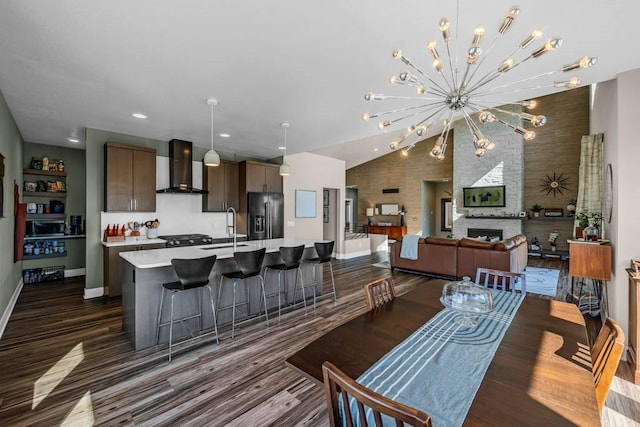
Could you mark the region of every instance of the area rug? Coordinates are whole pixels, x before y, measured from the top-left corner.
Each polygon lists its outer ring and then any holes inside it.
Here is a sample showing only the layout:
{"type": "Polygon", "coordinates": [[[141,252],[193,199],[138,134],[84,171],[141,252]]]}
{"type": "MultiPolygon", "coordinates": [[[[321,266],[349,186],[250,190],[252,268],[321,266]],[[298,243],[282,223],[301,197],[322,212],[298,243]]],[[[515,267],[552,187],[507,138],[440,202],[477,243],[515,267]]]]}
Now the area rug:
{"type": "Polygon", "coordinates": [[[524,272],[526,277],[526,289],[528,293],[532,293],[554,297],[556,296],[558,283],[559,270],[533,267],[528,266],[524,272]]]}

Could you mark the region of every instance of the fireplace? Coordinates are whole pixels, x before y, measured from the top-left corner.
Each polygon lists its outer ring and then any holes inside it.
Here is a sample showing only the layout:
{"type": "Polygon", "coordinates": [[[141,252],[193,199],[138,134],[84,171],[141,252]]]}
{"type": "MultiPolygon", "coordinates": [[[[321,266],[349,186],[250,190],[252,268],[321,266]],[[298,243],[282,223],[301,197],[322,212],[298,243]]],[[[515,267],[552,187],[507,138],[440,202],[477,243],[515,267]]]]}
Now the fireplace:
{"type": "Polygon", "coordinates": [[[499,240],[503,240],[503,230],[499,229],[475,228],[468,228],[467,233],[468,237],[476,238],[481,236],[490,238],[495,237],[499,238],[499,240]]]}

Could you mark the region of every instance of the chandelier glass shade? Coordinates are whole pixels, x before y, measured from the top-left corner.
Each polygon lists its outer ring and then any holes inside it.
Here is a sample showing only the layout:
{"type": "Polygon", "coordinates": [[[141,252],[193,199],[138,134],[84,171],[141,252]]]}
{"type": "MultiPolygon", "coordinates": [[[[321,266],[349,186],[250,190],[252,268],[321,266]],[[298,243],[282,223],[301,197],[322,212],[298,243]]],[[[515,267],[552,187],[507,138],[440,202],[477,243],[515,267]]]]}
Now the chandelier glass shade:
{"type": "Polygon", "coordinates": [[[204,158],[204,162],[205,166],[219,166],[220,162],[220,157],[214,148],[214,107],[218,105],[218,101],[213,98],[207,99],[207,104],[210,105],[211,111],[211,148],[205,154],[204,158]]]}
{"type": "Polygon", "coordinates": [[[281,123],[281,127],[285,128],[284,129],[284,151],[283,162],[281,166],[280,167],[279,174],[282,176],[289,176],[291,172],[290,167],[286,162],[287,139],[287,130],[290,125],[291,124],[284,122],[286,123],[281,123]]]}
{"type": "Polygon", "coordinates": [[[444,160],[452,124],[458,118],[464,120],[471,133],[475,155],[480,157],[496,146],[482,132],[481,125],[496,122],[522,136],[525,141],[534,140],[536,133],[534,129],[545,125],[547,118],[543,115],[530,113],[536,106],[536,102],[532,100],[513,102],[496,99],[503,93],[523,91],[547,87],[572,88],[579,86],[580,80],[574,76],[567,79],[559,79],[548,85],[536,84],[530,87],[522,86],[544,76],[566,73],[590,67],[597,63],[597,58],[585,56],[556,70],[517,80],[496,85],[512,70],[527,62],[538,58],[561,47],[564,41],[558,37],[551,37],[541,43],[543,32],[535,29],[524,38],[507,57],[492,67],[482,67],[489,54],[501,37],[509,31],[521,11],[518,6],[512,6],[497,27],[497,35],[485,49],[485,29],[481,25],[476,27],[464,57],[461,61],[454,55],[456,40],[451,37],[451,22],[445,16],[438,21],[438,28],[442,38],[444,56],[440,55],[436,40],[429,41],[425,48],[433,59],[431,75],[421,70],[399,49],[395,49],[392,54],[393,58],[401,62],[406,69],[388,78],[389,84],[410,87],[416,92],[414,96],[400,96],[369,92],[364,95],[365,101],[399,100],[410,104],[387,111],[375,113],[363,113],[361,119],[366,122],[377,118],[377,128],[384,132],[399,121],[414,121],[390,143],[390,149],[394,150],[404,145],[403,154],[408,155],[418,141],[424,139],[430,126],[442,120],[443,127],[429,155],[438,160],[444,160]],[[509,111],[498,107],[511,104],[520,105],[520,111],[509,111]],[[527,49],[535,43],[540,44],[527,53],[527,49]],[[525,122],[531,125],[524,128],[525,122]]]}

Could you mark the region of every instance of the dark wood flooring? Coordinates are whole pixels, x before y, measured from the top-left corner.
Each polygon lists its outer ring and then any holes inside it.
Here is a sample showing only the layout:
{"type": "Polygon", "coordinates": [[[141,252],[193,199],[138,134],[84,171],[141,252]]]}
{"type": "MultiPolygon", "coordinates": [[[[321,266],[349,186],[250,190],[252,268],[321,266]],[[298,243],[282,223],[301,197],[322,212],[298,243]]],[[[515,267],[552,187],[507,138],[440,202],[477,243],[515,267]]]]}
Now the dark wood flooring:
{"type": "MultiPolygon", "coordinates": [[[[231,340],[228,328],[221,330],[221,343],[217,346],[211,337],[204,337],[178,347],[172,363],[168,363],[166,345],[135,352],[121,330],[121,303],[116,300],[82,300],[84,280],[69,280],[24,286],[0,343],[0,426],[25,425],[51,426],[60,425],[208,425],[262,425],[328,425],[322,390],[284,366],[283,359],[320,335],[366,310],[362,286],[370,281],[389,274],[389,270],[370,265],[384,259],[384,255],[376,254],[371,256],[333,262],[338,292],[337,304],[330,298],[320,299],[317,310],[306,315],[301,309],[286,312],[279,324],[275,315],[269,332],[265,330],[263,321],[247,322],[236,329],[236,338],[231,340]]],[[[429,277],[401,272],[394,272],[399,295],[429,281],[429,277]]],[[[567,267],[562,261],[533,259],[530,265],[562,269],[558,297],[563,300],[567,287],[567,267]]],[[[593,334],[598,324],[589,321],[593,334]]]]}

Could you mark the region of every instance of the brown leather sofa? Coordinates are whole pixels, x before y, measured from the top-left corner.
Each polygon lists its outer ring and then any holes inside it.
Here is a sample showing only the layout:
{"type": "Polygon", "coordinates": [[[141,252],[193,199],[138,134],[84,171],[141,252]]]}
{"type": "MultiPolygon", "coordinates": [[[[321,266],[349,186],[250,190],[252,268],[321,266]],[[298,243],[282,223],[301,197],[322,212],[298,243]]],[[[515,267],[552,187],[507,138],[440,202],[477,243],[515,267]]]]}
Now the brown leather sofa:
{"type": "Polygon", "coordinates": [[[487,242],[468,238],[452,239],[437,237],[429,237],[419,240],[418,247],[418,260],[411,260],[400,257],[402,241],[398,240],[390,246],[390,262],[392,271],[396,268],[424,273],[429,275],[460,278],[468,276],[474,279],[477,267],[482,267],[521,273],[526,267],[528,254],[526,236],[520,234],[498,242],[487,242]]]}

